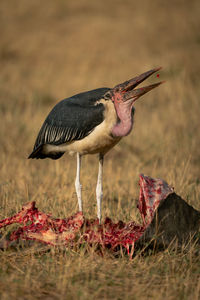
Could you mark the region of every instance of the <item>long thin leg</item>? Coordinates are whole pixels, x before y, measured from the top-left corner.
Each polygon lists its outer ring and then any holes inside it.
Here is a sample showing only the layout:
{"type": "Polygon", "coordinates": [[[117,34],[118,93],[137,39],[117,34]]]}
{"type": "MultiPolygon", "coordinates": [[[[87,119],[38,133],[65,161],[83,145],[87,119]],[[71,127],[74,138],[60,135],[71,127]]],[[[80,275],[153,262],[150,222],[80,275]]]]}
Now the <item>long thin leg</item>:
{"type": "Polygon", "coordinates": [[[99,154],[99,167],[97,183],[96,190],[97,206],[97,214],[99,221],[99,225],[101,222],[101,202],[103,195],[103,188],[102,184],[103,176],[103,158],[104,158],[102,154],[99,154]]]}
{"type": "Polygon", "coordinates": [[[77,154],[77,170],[75,182],[75,187],[78,200],[79,210],[80,211],[82,211],[82,202],[81,191],[80,176],[81,160],[81,156],[78,152],[77,154]]]}

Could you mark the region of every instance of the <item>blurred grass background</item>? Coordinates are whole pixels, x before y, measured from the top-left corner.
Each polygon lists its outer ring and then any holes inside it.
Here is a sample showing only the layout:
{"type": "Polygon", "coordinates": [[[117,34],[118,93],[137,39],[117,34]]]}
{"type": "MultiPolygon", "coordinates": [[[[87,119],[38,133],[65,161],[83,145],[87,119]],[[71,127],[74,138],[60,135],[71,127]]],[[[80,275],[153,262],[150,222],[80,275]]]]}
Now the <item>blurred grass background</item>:
{"type": "MultiPolygon", "coordinates": [[[[106,86],[111,87],[152,68],[162,66],[159,79],[166,80],[165,84],[142,98],[136,103],[135,123],[133,132],[116,146],[105,158],[104,181],[103,217],[108,216],[116,221],[123,220],[138,219],[136,204],[139,192],[138,176],[141,172],[154,177],[161,177],[175,187],[175,191],[196,208],[200,210],[200,107],[199,103],[200,93],[199,81],[200,77],[200,2],[196,0],[191,1],[131,0],[74,1],[70,0],[45,1],[31,0],[9,1],[1,0],[0,7],[0,117],[1,122],[0,139],[0,219],[9,216],[19,210],[23,203],[35,200],[40,209],[59,217],[66,217],[78,210],[74,186],[76,167],[76,159],[66,155],[58,161],[46,160],[26,160],[31,151],[37,134],[47,114],[58,101],[79,92],[106,86]]],[[[107,257],[103,259],[93,255],[69,252],[57,253],[53,250],[45,255],[34,256],[31,252],[27,254],[2,252],[2,260],[0,288],[2,292],[2,299],[70,299],[97,299],[101,298],[128,299],[198,299],[200,295],[200,283],[199,279],[200,265],[194,248],[187,254],[172,254],[167,252],[148,258],[138,258],[129,263],[125,258],[117,260],[107,257]]],[[[98,165],[96,156],[86,156],[83,160],[82,177],[84,210],[87,217],[94,217],[96,213],[95,189],[98,165]]],[[[156,82],[158,79],[155,74],[148,82],[156,82]]]]}

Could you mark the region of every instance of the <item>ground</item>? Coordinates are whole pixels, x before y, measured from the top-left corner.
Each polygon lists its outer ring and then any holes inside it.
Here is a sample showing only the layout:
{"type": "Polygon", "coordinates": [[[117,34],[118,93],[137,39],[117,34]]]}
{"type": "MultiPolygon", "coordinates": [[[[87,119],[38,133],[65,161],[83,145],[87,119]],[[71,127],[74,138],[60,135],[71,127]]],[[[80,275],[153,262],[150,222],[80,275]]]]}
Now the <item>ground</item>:
{"type": "MultiPolygon", "coordinates": [[[[0,117],[1,121],[0,142],[0,219],[10,216],[19,210],[23,203],[35,200],[39,209],[59,217],[67,217],[78,210],[74,184],[76,165],[76,159],[67,155],[57,161],[47,160],[27,160],[41,125],[50,109],[60,100],[79,92],[99,87],[111,87],[152,68],[162,66],[163,70],[159,72],[159,77],[153,76],[148,82],[167,81],[163,85],[144,96],[135,105],[136,110],[134,129],[130,135],[122,140],[105,158],[104,181],[103,218],[108,215],[115,221],[121,219],[125,221],[138,220],[136,205],[139,193],[138,176],[141,172],[151,176],[162,178],[175,187],[175,192],[200,211],[200,134],[199,125],[200,107],[199,103],[200,93],[200,62],[199,58],[200,46],[199,25],[200,5],[198,0],[188,1],[177,0],[164,2],[160,0],[144,1],[119,0],[95,1],[84,0],[78,1],[44,1],[32,0],[8,1],[2,0],[0,6],[0,117]]],[[[85,248],[74,251],[51,249],[47,252],[37,244],[28,247],[23,245],[19,248],[1,252],[0,281],[1,299],[151,299],[200,299],[200,268],[199,251],[195,245],[190,245],[188,250],[174,251],[168,250],[152,255],[138,256],[130,262],[126,257],[115,258],[107,252],[103,258],[93,252],[85,253],[85,248]]],[[[84,210],[87,217],[94,217],[96,213],[95,189],[98,165],[96,156],[88,156],[83,159],[82,177],[84,210]]]]}

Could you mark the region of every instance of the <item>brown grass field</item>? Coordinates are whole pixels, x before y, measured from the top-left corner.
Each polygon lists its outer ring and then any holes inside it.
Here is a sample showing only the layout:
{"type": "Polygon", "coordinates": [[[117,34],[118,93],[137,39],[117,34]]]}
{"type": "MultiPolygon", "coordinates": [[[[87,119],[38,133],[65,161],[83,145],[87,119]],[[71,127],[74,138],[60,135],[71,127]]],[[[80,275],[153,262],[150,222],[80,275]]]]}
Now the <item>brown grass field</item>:
{"type": "MultiPolygon", "coordinates": [[[[0,219],[10,216],[19,210],[23,203],[35,200],[39,209],[58,217],[66,217],[78,211],[74,185],[76,166],[76,159],[67,155],[57,161],[49,160],[27,160],[39,129],[47,114],[57,101],[81,91],[106,86],[111,87],[132,77],[157,66],[163,66],[159,79],[155,75],[147,82],[167,81],[162,86],[146,95],[136,103],[135,123],[133,132],[125,138],[105,157],[104,180],[103,218],[108,215],[115,221],[121,220],[128,221],[139,218],[136,207],[139,192],[138,181],[139,173],[162,178],[175,187],[175,191],[191,205],[200,210],[200,31],[200,2],[196,0],[189,1],[133,0],[107,0],[97,1],[81,0],[77,1],[69,0],[46,1],[32,0],[2,0],[0,4],[0,116],[1,122],[0,139],[0,219]]],[[[137,255],[131,262],[126,256],[115,259],[108,251],[102,258],[91,250],[88,254],[82,249],[77,251],[69,250],[51,249],[47,252],[37,243],[29,245],[21,243],[21,247],[0,252],[0,299],[170,299],[200,299],[200,263],[198,246],[191,244],[188,251],[174,251],[170,249],[144,257],[137,255]]],[[[82,176],[84,211],[87,218],[96,216],[95,191],[98,165],[96,156],[86,156],[83,160],[82,176]]]]}

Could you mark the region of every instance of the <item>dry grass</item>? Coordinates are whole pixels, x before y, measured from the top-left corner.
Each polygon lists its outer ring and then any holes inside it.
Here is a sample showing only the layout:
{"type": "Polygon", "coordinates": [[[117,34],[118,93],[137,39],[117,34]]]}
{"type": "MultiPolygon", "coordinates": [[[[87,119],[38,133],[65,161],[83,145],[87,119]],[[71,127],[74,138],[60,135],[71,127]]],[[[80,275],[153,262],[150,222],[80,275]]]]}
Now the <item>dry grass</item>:
{"type": "MultiPolygon", "coordinates": [[[[47,113],[58,100],[83,90],[104,86],[112,86],[153,67],[162,65],[164,68],[159,77],[168,82],[164,85],[136,103],[135,127],[133,133],[112,150],[105,158],[103,215],[116,219],[130,220],[137,217],[135,208],[139,190],[137,184],[139,172],[156,177],[164,178],[175,187],[176,192],[196,208],[200,210],[200,125],[199,121],[200,111],[199,98],[200,62],[199,58],[200,46],[199,21],[200,9],[199,1],[124,0],[91,1],[87,0],[73,1],[54,0],[44,1],[33,0],[8,1],[2,0],[0,6],[0,66],[0,112],[1,124],[0,139],[1,167],[0,180],[0,219],[10,215],[19,210],[24,202],[35,200],[40,209],[60,217],[68,216],[77,211],[77,203],[74,190],[75,160],[66,155],[56,162],[51,160],[38,161],[26,159],[31,150],[37,133],[47,113]]],[[[200,299],[200,264],[197,248],[191,245],[189,252],[173,252],[169,250],[161,253],[145,257],[137,257],[131,262],[125,257],[114,259],[107,254],[103,259],[92,253],[52,250],[47,253],[37,252],[38,245],[29,248],[1,252],[0,292],[2,299],[166,299],[200,299]]],[[[95,189],[97,170],[96,156],[84,157],[82,173],[84,208],[86,215],[90,217],[96,215],[95,189]]]]}

